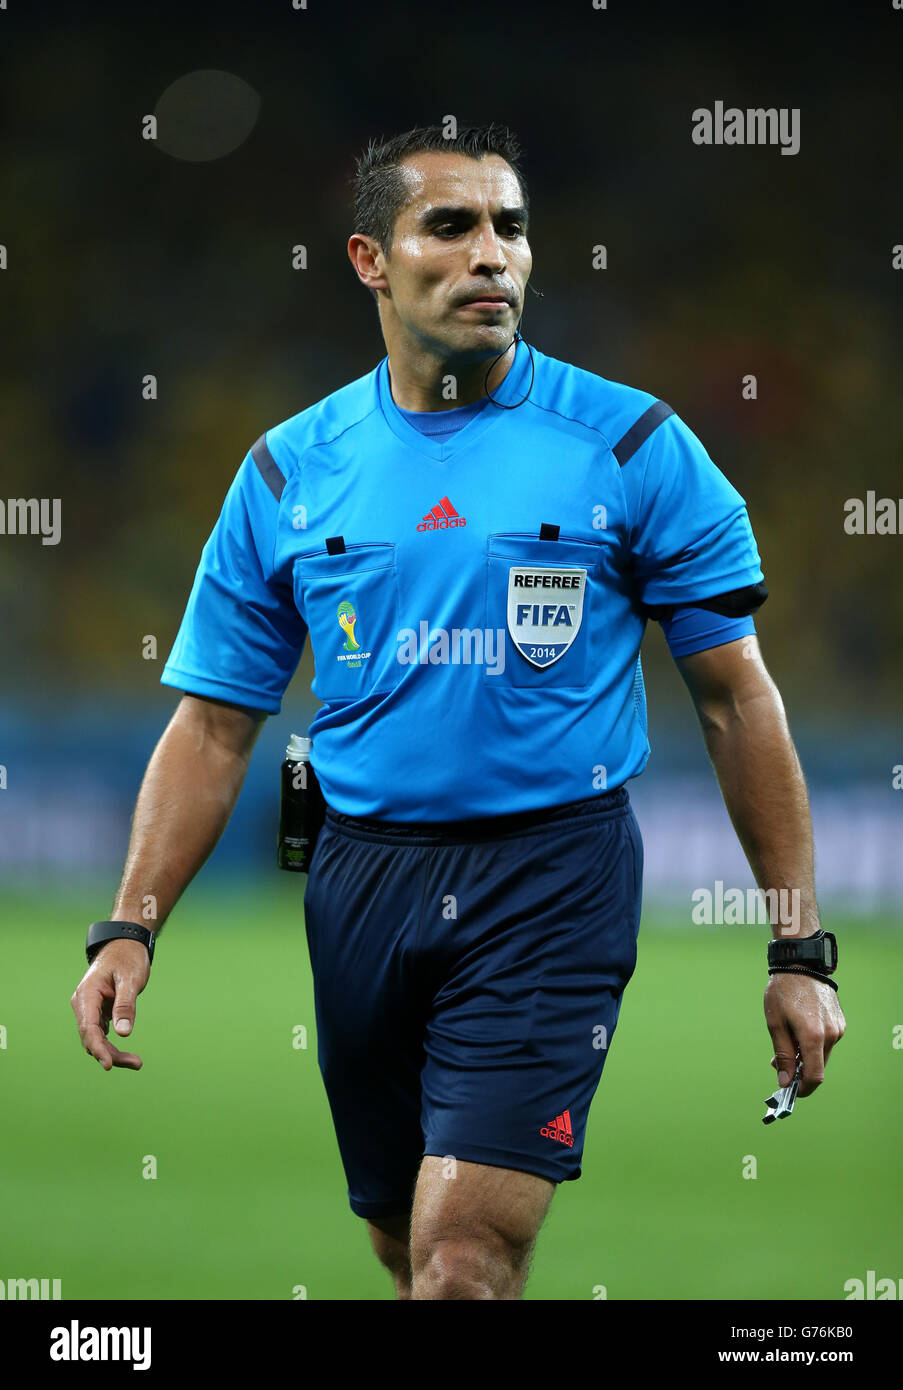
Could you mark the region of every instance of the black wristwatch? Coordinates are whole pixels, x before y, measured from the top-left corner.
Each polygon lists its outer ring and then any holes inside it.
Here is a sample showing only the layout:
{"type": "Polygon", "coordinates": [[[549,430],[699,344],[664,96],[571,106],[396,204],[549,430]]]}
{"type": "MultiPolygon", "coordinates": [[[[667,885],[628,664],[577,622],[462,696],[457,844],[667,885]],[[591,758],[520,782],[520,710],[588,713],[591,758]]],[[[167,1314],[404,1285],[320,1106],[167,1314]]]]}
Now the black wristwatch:
{"type": "Polygon", "coordinates": [[[770,969],[795,966],[802,967],[825,976],[833,974],[837,966],[838,955],[835,935],[820,928],[814,935],[797,939],[779,938],[769,942],[767,950],[768,965],[770,969]]]}
{"type": "Polygon", "coordinates": [[[120,921],[110,921],[106,922],[95,922],[89,928],[86,940],[86,954],[89,964],[93,961],[94,957],[104,944],[112,940],[119,939],[132,939],[140,942],[147,948],[151,964],[153,960],[155,941],[155,933],[138,924],[120,921]]]}

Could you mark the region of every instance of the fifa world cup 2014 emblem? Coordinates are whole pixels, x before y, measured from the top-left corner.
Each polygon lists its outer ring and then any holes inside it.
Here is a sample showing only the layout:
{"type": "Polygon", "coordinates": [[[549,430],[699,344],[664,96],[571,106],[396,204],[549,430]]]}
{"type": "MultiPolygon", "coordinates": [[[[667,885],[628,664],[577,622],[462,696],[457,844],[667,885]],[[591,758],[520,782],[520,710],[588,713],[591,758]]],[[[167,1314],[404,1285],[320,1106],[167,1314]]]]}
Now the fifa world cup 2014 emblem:
{"type": "Polygon", "coordinates": [[[346,640],[343,648],[347,651],[359,650],[360,645],[355,636],[356,614],[353,605],[344,600],[338,607],[337,614],[339,624],[346,635],[346,640]]]}

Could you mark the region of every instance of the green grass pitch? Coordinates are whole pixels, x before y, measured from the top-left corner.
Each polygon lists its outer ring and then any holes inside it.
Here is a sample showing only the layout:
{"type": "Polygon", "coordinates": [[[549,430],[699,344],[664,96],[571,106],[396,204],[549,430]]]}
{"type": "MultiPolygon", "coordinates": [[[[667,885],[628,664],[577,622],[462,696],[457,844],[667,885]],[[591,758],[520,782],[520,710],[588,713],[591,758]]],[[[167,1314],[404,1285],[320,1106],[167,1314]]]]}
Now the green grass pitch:
{"type": "MultiPolygon", "coordinates": [[[[352,1215],[316,1057],[316,1037],[301,902],[304,879],[274,873],[260,882],[225,885],[204,877],[186,895],[163,935],[131,1045],[145,1058],[142,1072],[104,1071],[81,1050],[68,998],[82,973],[85,924],[104,911],[111,889],[36,895],[5,893],[0,932],[0,1109],[0,1277],[61,1277],[64,1299],[288,1299],[303,1285],[308,1299],[391,1299],[391,1283],[370,1252],[364,1223],[352,1215]],[[157,1159],[157,1179],[141,1177],[147,1155],[157,1159]],[[292,1047],[296,1025],[307,1028],[307,1048],[292,1047]]],[[[776,1086],[762,1010],[765,928],[668,926],[647,906],[641,930],[638,963],[590,1118],[582,1179],[559,1187],[538,1244],[526,1297],[557,1300],[620,1299],[843,1299],[846,1279],[901,1276],[899,1168],[903,1127],[903,1050],[894,1049],[894,1026],[902,1024],[903,935],[885,922],[838,922],[840,995],[849,1031],[832,1056],[824,1086],[785,1122],[763,1126],[764,1099],[776,1086]],[[757,1178],[742,1177],[748,1155],[756,1159],[757,1178]]]]}

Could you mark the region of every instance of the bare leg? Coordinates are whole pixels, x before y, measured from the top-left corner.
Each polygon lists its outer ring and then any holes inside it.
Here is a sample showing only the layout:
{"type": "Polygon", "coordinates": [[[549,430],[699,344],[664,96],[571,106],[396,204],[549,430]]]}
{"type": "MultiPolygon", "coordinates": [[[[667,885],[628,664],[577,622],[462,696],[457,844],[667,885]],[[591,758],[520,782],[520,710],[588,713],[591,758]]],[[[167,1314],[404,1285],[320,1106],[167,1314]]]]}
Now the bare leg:
{"type": "Polygon", "coordinates": [[[375,1218],[368,1221],[369,1234],[376,1255],[392,1276],[397,1298],[401,1300],[411,1300],[411,1263],[409,1242],[410,1216],[398,1217],[375,1218]]]}
{"type": "Polygon", "coordinates": [[[534,1245],[555,1190],[555,1183],[532,1173],[457,1160],[454,1179],[446,1176],[448,1159],[427,1155],[423,1160],[415,1192],[410,1241],[413,1300],[478,1299],[518,1300],[523,1293],[534,1245]]]}

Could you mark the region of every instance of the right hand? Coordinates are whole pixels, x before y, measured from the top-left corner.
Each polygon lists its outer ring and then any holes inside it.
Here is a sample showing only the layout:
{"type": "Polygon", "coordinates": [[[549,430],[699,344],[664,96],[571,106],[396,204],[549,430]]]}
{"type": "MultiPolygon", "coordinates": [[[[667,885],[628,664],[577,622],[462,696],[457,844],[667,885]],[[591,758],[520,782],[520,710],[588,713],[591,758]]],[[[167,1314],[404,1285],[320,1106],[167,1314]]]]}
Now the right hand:
{"type": "Polygon", "coordinates": [[[831,1049],[845,1033],[846,1021],[835,991],[825,982],[806,975],[779,972],[770,976],[764,999],[766,1021],[775,1053],[771,1064],[778,1073],[778,1086],[788,1086],[794,1077],[796,1054],[801,1056],[801,1075],[798,1095],[802,1099],[812,1094],[822,1083],[831,1049]]]}
{"type": "Polygon", "coordinates": [[[80,1037],[85,1050],[109,1072],[114,1066],[139,1070],[144,1063],[137,1054],[119,1051],[106,1037],[111,1020],[118,1035],[127,1036],[134,1026],[137,997],[147,985],[150,968],[149,952],[143,944],[123,938],[106,943],[97,953],[69,1001],[76,1015],[80,1037]]]}

